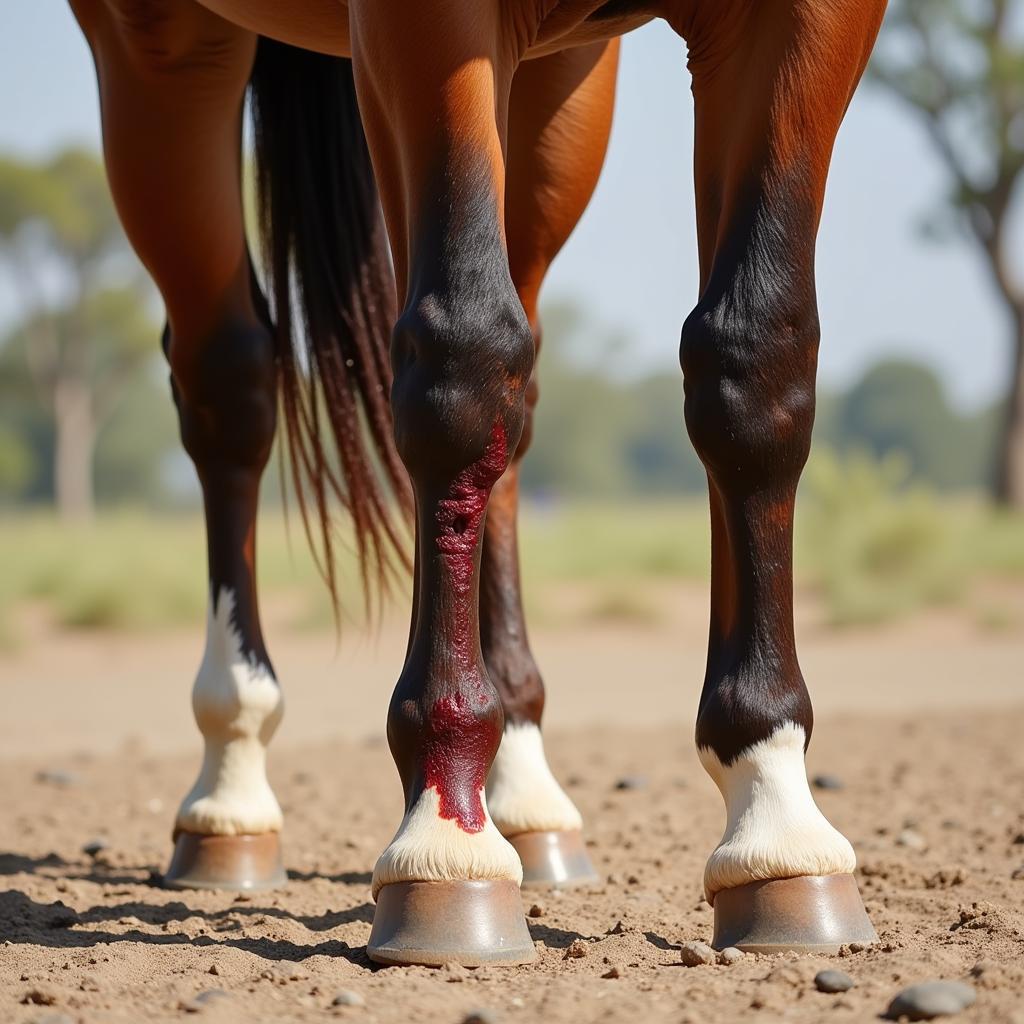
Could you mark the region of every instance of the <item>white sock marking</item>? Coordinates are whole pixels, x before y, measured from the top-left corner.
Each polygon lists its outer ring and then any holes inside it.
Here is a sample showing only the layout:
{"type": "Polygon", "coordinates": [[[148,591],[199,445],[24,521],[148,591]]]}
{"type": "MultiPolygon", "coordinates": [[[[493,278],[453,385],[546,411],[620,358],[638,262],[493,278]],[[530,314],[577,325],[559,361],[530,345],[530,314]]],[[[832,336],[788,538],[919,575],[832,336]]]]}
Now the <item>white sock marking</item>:
{"type": "Polygon", "coordinates": [[[265,666],[243,655],[241,638],[232,621],[236,598],[230,589],[221,587],[214,612],[212,603],[208,612],[206,649],[192,692],[193,711],[206,745],[200,775],[178,811],[176,827],[201,834],[223,835],[252,834],[282,829],[282,812],[266,778],[266,748],[283,715],[283,700],[280,688],[265,666]]]}
{"type": "Polygon", "coordinates": [[[440,818],[440,798],[436,789],[432,787],[424,790],[402,822],[394,838],[378,859],[373,873],[372,892],[375,899],[383,885],[404,881],[483,880],[510,879],[521,885],[522,867],[516,851],[499,833],[488,812],[484,791],[480,794],[485,816],[485,826],[480,832],[467,833],[453,820],[440,818]]]}
{"type": "Polygon", "coordinates": [[[582,818],[576,807],[557,782],[548,765],[544,751],[542,735],[538,726],[532,723],[518,724],[507,724],[486,784],[487,802],[496,826],[503,835],[510,836],[533,831],[572,831],[582,829],[582,818]]]}
{"type": "Polygon", "coordinates": [[[815,803],[808,785],[804,761],[805,732],[801,727],[789,721],[775,730],[768,738],[750,746],[729,766],[723,766],[714,752],[707,746],[698,750],[701,761],[723,795],[726,805],[727,821],[723,838],[707,863],[704,881],[705,893],[710,903],[718,891],[758,880],[851,873],[856,869],[856,858],[850,842],[828,822],[815,803]]]}

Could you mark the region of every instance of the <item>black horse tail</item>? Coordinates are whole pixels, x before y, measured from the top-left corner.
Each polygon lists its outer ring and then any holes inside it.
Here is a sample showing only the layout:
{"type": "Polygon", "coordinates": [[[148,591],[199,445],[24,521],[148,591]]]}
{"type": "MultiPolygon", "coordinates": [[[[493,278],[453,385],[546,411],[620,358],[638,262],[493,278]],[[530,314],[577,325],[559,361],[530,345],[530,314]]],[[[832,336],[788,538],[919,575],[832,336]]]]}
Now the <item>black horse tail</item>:
{"type": "Polygon", "coordinates": [[[337,611],[338,603],[330,508],[336,498],[350,514],[367,602],[376,583],[384,591],[397,568],[410,566],[405,536],[413,501],[406,473],[394,447],[391,421],[389,339],[395,315],[395,285],[372,166],[357,105],[351,60],[306,51],[261,37],[250,82],[250,100],[254,129],[257,200],[264,270],[274,326],[290,467],[306,534],[337,611]],[[328,424],[341,473],[333,465],[323,425],[328,424]],[[310,523],[314,515],[319,521],[319,544],[310,523]]]}

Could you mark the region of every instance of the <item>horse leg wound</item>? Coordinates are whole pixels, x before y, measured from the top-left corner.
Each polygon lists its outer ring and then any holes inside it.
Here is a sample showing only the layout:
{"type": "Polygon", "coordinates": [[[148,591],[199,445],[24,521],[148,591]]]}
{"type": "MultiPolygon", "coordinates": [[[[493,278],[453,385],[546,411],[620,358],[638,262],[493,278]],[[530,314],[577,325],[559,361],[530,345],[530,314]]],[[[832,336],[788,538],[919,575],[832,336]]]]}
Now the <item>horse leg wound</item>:
{"type": "Polygon", "coordinates": [[[681,346],[687,427],[708,474],[712,527],[711,617],[707,671],[697,717],[696,740],[702,762],[724,796],[727,819],[724,836],[706,865],[705,890],[716,911],[715,943],[752,949],[799,948],[835,949],[844,942],[874,939],[852,876],[856,862],[851,844],[820,814],[807,785],[803,756],[812,728],[812,710],[796,655],[792,607],[792,530],[796,486],[810,447],[818,339],[813,266],[815,241],[832,142],[877,30],[881,5],[842,10],[777,2],[750,9],[727,54],[699,32],[690,42],[696,109],[696,173],[701,271],[701,298],[683,328],[681,346]]]}
{"type": "MultiPolygon", "coordinates": [[[[522,601],[517,536],[520,464],[533,436],[532,417],[538,396],[536,373],[527,388],[525,427],[509,469],[492,492],[485,533],[481,569],[481,641],[486,668],[501,697],[506,720],[501,743],[488,779],[487,802],[496,825],[516,848],[523,862],[524,884],[576,884],[594,880],[595,874],[583,842],[581,814],[556,780],[547,763],[540,725],[545,701],[544,684],[529,645],[522,601]]],[[[505,224],[511,276],[540,348],[538,297],[547,270],[579,220],[595,188],[605,155],[613,107],[618,41],[577,48],[521,64],[513,81],[509,110],[505,224]]]]}
{"type": "Polygon", "coordinates": [[[392,404],[397,449],[409,473],[416,496],[417,552],[415,610],[407,658],[388,710],[388,739],[404,788],[405,812],[394,838],[376,862],[372,888],[377,904],[368,950],[372,959],[392,963],[523,963],[535,957],[518,898],[521,867],[515,851],[496,829],[486,808],[485,781],[502,734],[503,710],[481,656],[478,607],[481,545],[490,492],[506,468],[523,432],[525,394],[534,359],[533,336],[511,280],[503,234],[504,162],[502,140],[511,68],[500,56],[501,14],[498,5],[447,4],[444,15],[413,5],[398,23],[373,0],[350,4],[356,84],[391,241],[402,311],[394,330],[392,404]]]}
{"type": "Polygon", "coordinates": [[[265,774],[266,747],[283,714],[282,699],[260,629],[255,582],[255,527],[259,484],[275,432],[277,384],[272,338],[256,308],[261,300],[253,286],[243,227],[240,181],[240,130],[243,98],[255,50],[255,37],[188,1],[171,5],[140,0],[76,0],[76,12],[94,55],[102,98],[105,159],[113,195],[128,236],[161,291],[169,318],[164,340],[183,443],[193,461],[202,486],[206,522],[210,590],[206,648],[193,690],[193,709],[206,746],[200,775],[179,809],[175,824],[176,852],[166,879],[170,885],[246,888],[276,884],[284,880],[279,851],[280,809],[265,774]]]}

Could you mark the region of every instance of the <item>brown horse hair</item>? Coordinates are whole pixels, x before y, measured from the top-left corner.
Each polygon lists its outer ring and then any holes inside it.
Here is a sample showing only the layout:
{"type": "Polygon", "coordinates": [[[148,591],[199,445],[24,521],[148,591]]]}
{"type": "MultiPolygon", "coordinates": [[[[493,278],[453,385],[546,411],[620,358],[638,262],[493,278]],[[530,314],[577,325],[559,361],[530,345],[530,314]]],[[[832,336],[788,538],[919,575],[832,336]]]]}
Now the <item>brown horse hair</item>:
{"type": "Polygon", "coordinates": [[[388,346],[395,317],[395,284],[374,175],[356,99],[351,60],[301,50],[261,36],[250,82],[260,239],[281,379],[281,404],[286,425],[288,462],[305,532],[318,567],[329,588],[336,618],[339,612],[338,583],[333,557],[331,506],[336,499],[350,514],[368,611],[374,594],[384,595],[397,572],[410,569],[406,532],[413,505],[408,477],[394,446],[390,406],[392,375],[388,346]],[[338,473],[324,444],[321,420],[328,420],[340,468],[338,473]],[[319,551],[311,523],[313,513],[319,521],[319,551]]]}

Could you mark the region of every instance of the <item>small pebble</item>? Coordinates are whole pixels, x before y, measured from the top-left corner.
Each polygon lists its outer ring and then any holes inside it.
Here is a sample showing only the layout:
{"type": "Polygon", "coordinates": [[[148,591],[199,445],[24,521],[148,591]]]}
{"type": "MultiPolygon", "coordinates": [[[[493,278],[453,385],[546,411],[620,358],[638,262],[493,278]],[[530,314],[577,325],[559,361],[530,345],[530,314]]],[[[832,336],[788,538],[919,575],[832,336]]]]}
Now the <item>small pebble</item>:
{"type": "Polygon", "coordinates": [[[95,858],[102,852],[108,848],[108,843],[104,840],[100,838],[96,838],[91,840],[82,846],[81,851],[90,857],[95,858]]]}
{"type": "Polygon", "coordinates": [[[618,966],[613,965],[605,973],[600,976],[604,979],[619,979],[621,976],[621,972],[618,966]]]}
{"type": "Polygon", "coordinates": [[[613,927],[607,930],[606,934],[611,935],[620,935],[626,933],[626,928],[621,918],[613,927]]]}
{"type": "Polygon", "coordinates": [[[217,977],[220,973],[219,969],[216,963],[214,963],[208,968],[208,973],[217,977]]]}
{"type": "Polygon", "coordinates": [[[839,777],[833,774],[823,773],[814,776],[812,782],[813,786],[818,789],[825,790],[840,790],[844,788],[844,783],[839,777]]]}
{"type": "Polygon", "coordinates": [[[538,918],[544,916],[545,910],[543,906],[535,903],[531,905],[528,912],[528,916],[532,918],[538,918]]]}
{"type": "Polygon", "coordinates": [[[622,791],[642,789],[647,786],[647,781],[646,777],[639,775],[628,775],[620,778],[616,781],[614,789],[622,791]]]}
{"type": "Polygon", "coordinates": [[[351,990],[341,990],[335,996],[331,1004],[333,1006],[361,1006],[365,1005],[365,999],[358,993],[351,990]]]}
{"type": "Polygon", "coordinates": [[[448,962],[442,966],[448,982],[460,983],[464,981],[468,974],[467,969],[457,962],[448,962]]]}
{"type": "Polygon", "coordinates": [[[479,1009],[469,1012],[462,1020],[462,1024],[497,1024],[497,1018],[491,1011],[484,1009],[479,1009]]]}
{"type": "Polygon", "coordinates": [[[683,943],[680,952],[681,962],[688,967],[712,964],[716,963],[716,953],[710,946],[702,942],[696,941],[683,943]]]}
{"type": "Polygon", "coordinates": [[[69,787],[77,784],[78,778],[74,773],[60,769],[46,769],[38,771],[35,775],[35,781],[40,783],[52,785],[60,787],[69,787]]]}
{"type": "Polygon", "coordinates": [[[937,1017],[955,1015],[973,1004],[976,998],[974,990],[971,986],[961,982],[949,981],[930,981],[911,986],[903,990],[892,1000],[885,1014],[886,1018],[892,1020],[906,1019],[912,1021],[930,1020],[937,1017]]]}
{"type": "Polygon", "coordinates": [[[1013,837],[1012,841],[1012,845],[1024,845],[1024,832],[1019,832],[1013,837]]]}
{"type": "Polygon", "coordinates": [[[923,851],[927,849],[928,845],[926,840],[917,832],[909,828],[905,828],[900,833],[896,840],[896,844],[917,851],[923,851]]]}
{"type": "Polygon", "coordinates": [[[1011,875],[1011,880],[1024,880],[1024,865],[1014,870],[1011,875]]]}
{"type": "Polygon", "coordinates": [[[744,952],[735,947],[727,947],[718,953],[718,963],[729,966],[739,961],[744,957],[744,952]]]}
{"type": "Polygon", "coordinates": [[[587,943],[580,939],[574,939],[565,952],[563,959],[580,959],[586,957],[589,951],[587,943]]]}
{"type": "Polygon", "coordinates": [[[38,1005],[47,1006],[54,1005],[58,999],[52,991],[36,988],[30,990],[24,994],[20,1001],[24,1005],[38,1005]]]}
{"type": "Polygon", "coordinates": [[[814,979],[814,984],[818,991],[832,994],[844,992],[854,987],[855,983],[853,979],[845,973],[834,969],[826,969],[817,973],[814,979]]]}

